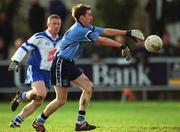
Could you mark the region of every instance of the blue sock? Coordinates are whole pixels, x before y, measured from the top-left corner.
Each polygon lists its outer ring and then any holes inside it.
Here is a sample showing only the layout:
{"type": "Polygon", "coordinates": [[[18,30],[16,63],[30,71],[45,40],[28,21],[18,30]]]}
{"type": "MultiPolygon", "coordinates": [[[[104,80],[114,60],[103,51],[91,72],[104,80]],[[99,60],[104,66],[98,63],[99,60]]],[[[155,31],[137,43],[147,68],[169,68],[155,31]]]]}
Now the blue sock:
{"type": "Polygon", "coordinates": [[[28,92],[23,92],[20,97],[22,102],[24,100],[26,99],[26,93],[28,92]]]}
{"type": "Polygon", "coordinates": [[[85,120],[85,111],[79,111],[77,118],[77,122],[78,124],[82,124],[85,120]]]}
{"type": "Polygon", "coordinates": [[[19,124],[23,122],[24,118],[19,115],[18,115],[14,118],[13,122],[18,123],[19,124]]]}
{"type": "Polygon", "coordinates": [[[45,122],[48,117],[45,116],[43,112],[41,115],[40,114],[36,120],[36,122],[40,124],[44,124],[45,122]]]}

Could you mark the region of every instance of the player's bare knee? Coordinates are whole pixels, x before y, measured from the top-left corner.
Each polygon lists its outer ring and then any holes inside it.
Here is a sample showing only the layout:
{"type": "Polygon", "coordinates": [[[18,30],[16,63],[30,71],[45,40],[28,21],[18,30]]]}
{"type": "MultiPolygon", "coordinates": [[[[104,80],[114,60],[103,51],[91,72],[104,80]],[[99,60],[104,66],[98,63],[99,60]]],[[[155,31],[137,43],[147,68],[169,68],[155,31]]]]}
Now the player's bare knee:
{"type": "Polygon", "coordinates": [[[60,101],[59,105],[62,106],[67,102],[65,100],[61,100],[63,101],[60,101]]]}
{"type": "Polygon", "coordinates": [[[36,100],[37,96],[36,94],[31,94],[30,97],[31,100],[36,100]]]}
{"type": "Polygon", "coordinates": [[[32,100],[41,101],[45,99],[45,96],[33,94],[30,96],[31,101],[32,100]]]}
{"type": "Polygon", "coordinates": [[[37,101],[41,101],[45,99],[45,97],[40,95],[39,94],[36,98],[37,101]]]}
{"type": "Polygon", "coordinates": [[[94,87],[93,86],[89,86],[85,91],[88,95],[92,95],[93,91],[94,91],[94,87]]]}
{"type": "Polygon", "coordinates": [[[58,106],[62,106],[66,103],[66,99],[56,99],[56,102],[58,106]]]}
{"type": "Polygon", "coordinates": [[[43,102],[43,100],[34,100],[34,105],[37,107],[41,106],[41,105],[43,102]]]}

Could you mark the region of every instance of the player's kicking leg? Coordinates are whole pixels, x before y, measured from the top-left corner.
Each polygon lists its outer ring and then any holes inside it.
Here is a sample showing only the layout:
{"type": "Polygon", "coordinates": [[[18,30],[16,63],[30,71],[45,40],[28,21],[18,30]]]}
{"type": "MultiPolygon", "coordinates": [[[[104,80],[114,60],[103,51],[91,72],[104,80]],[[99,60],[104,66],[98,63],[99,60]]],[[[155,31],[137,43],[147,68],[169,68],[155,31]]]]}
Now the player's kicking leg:
{"type": "Polygon", "coordinates": [[[44,124],[50,115],[54,113],[58,108],[64,105],[67,100],[68,90],[66,87],[55,87],[56,97],[56,98],[47,105],[45,109],[42,113],[42,114],[38,116],[35,120],[32,125],[34,129],[38,132],[45,132],[45,129],[44,124]]]}
{"type": "Polygon", "coordinates": [[[96,126],[94,125],[89,124],[85,119],[86,110],[88,105],[90,101],[91,96],[93,92],[94,87],[93,86],[92,82],[87,78],[85,74],[81,74],[78,78],[72,81],[72,83],[80,87],[83,91],[80,98],[79,105],[79,110],[76,123],[75,126],[75,131],[80,131],[91,130],[96,129],[96,126]]]}
{"type": "MultiPolygon", "coordinates": [[[[31,101],[31,102],[27,104],[17,116],[10,122],[9,126],[14,128],[16,127],[20,127],[20,125],[23,121],[24,119],[30,115],[43,103],[44,99],[45,98],[47,93],[47,89],[44,83],[44,81],[36,81],[32,83],[32,87],[33,89],[29,91],[25,94],[25,98],[33,101],[31,101]]],[[[17,94],[17,99],[16,96],[14,100],[16,100],[19,104],[22,100],[21,99],[19,103],[18,100],[22,98],[21,95],[23,94],[17,94]]]]}

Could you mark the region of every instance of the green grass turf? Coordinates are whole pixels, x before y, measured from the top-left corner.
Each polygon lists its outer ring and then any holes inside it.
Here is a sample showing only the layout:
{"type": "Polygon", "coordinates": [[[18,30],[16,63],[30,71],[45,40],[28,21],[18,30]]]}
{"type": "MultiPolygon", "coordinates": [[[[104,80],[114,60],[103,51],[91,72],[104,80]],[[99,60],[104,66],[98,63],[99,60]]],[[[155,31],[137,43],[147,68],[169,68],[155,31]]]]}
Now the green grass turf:
{"type": "MultiPolygon", "coordinates": [[[[180,102],[130,102],[122,103],[118,101],[92,101],[89,106],[86,117],[89,123],[95,124],[99,127],[96,129],[91,132],[180,132],[180,102]]],[[[48,132],[74,132],[74,122],[76,118],[78,106],[78,102],[74,101],[74,102],[68,101],[66,105],[57,111],[49,118],[45,124],[46,128],[47,128],[48,132]]],[[[33,120],[39,115],[47,103],[47,101],[29,117],[25,119],[20,128],[9,128],[8,125],[9,123],[26,103],[24,103],[20,106],[16,112],[12,112],[8,103],[0,102],[0,132],[33,132],[34,130],[31,125],[33,120]]]]}

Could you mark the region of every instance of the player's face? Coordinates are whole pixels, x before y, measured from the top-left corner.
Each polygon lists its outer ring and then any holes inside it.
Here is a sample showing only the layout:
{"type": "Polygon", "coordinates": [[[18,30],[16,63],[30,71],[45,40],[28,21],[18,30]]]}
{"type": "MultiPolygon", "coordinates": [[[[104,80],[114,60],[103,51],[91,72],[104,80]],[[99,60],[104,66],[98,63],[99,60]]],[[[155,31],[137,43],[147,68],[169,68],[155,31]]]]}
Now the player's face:
{"type": "Polygon", "coordinates": [[[56,18],[52,18],[47,25],[48,27],[49,32],[53,35],[51,36],[55,36],[59,33],[61,25],[61,20],[56,18]]]}
{"type": "Polygon", "coordinates": [[[91,10],[87,10],[85,15],[83,16],[84,26],[88,26],[92,21],[93,20],[93,16],[91,10]]]}

